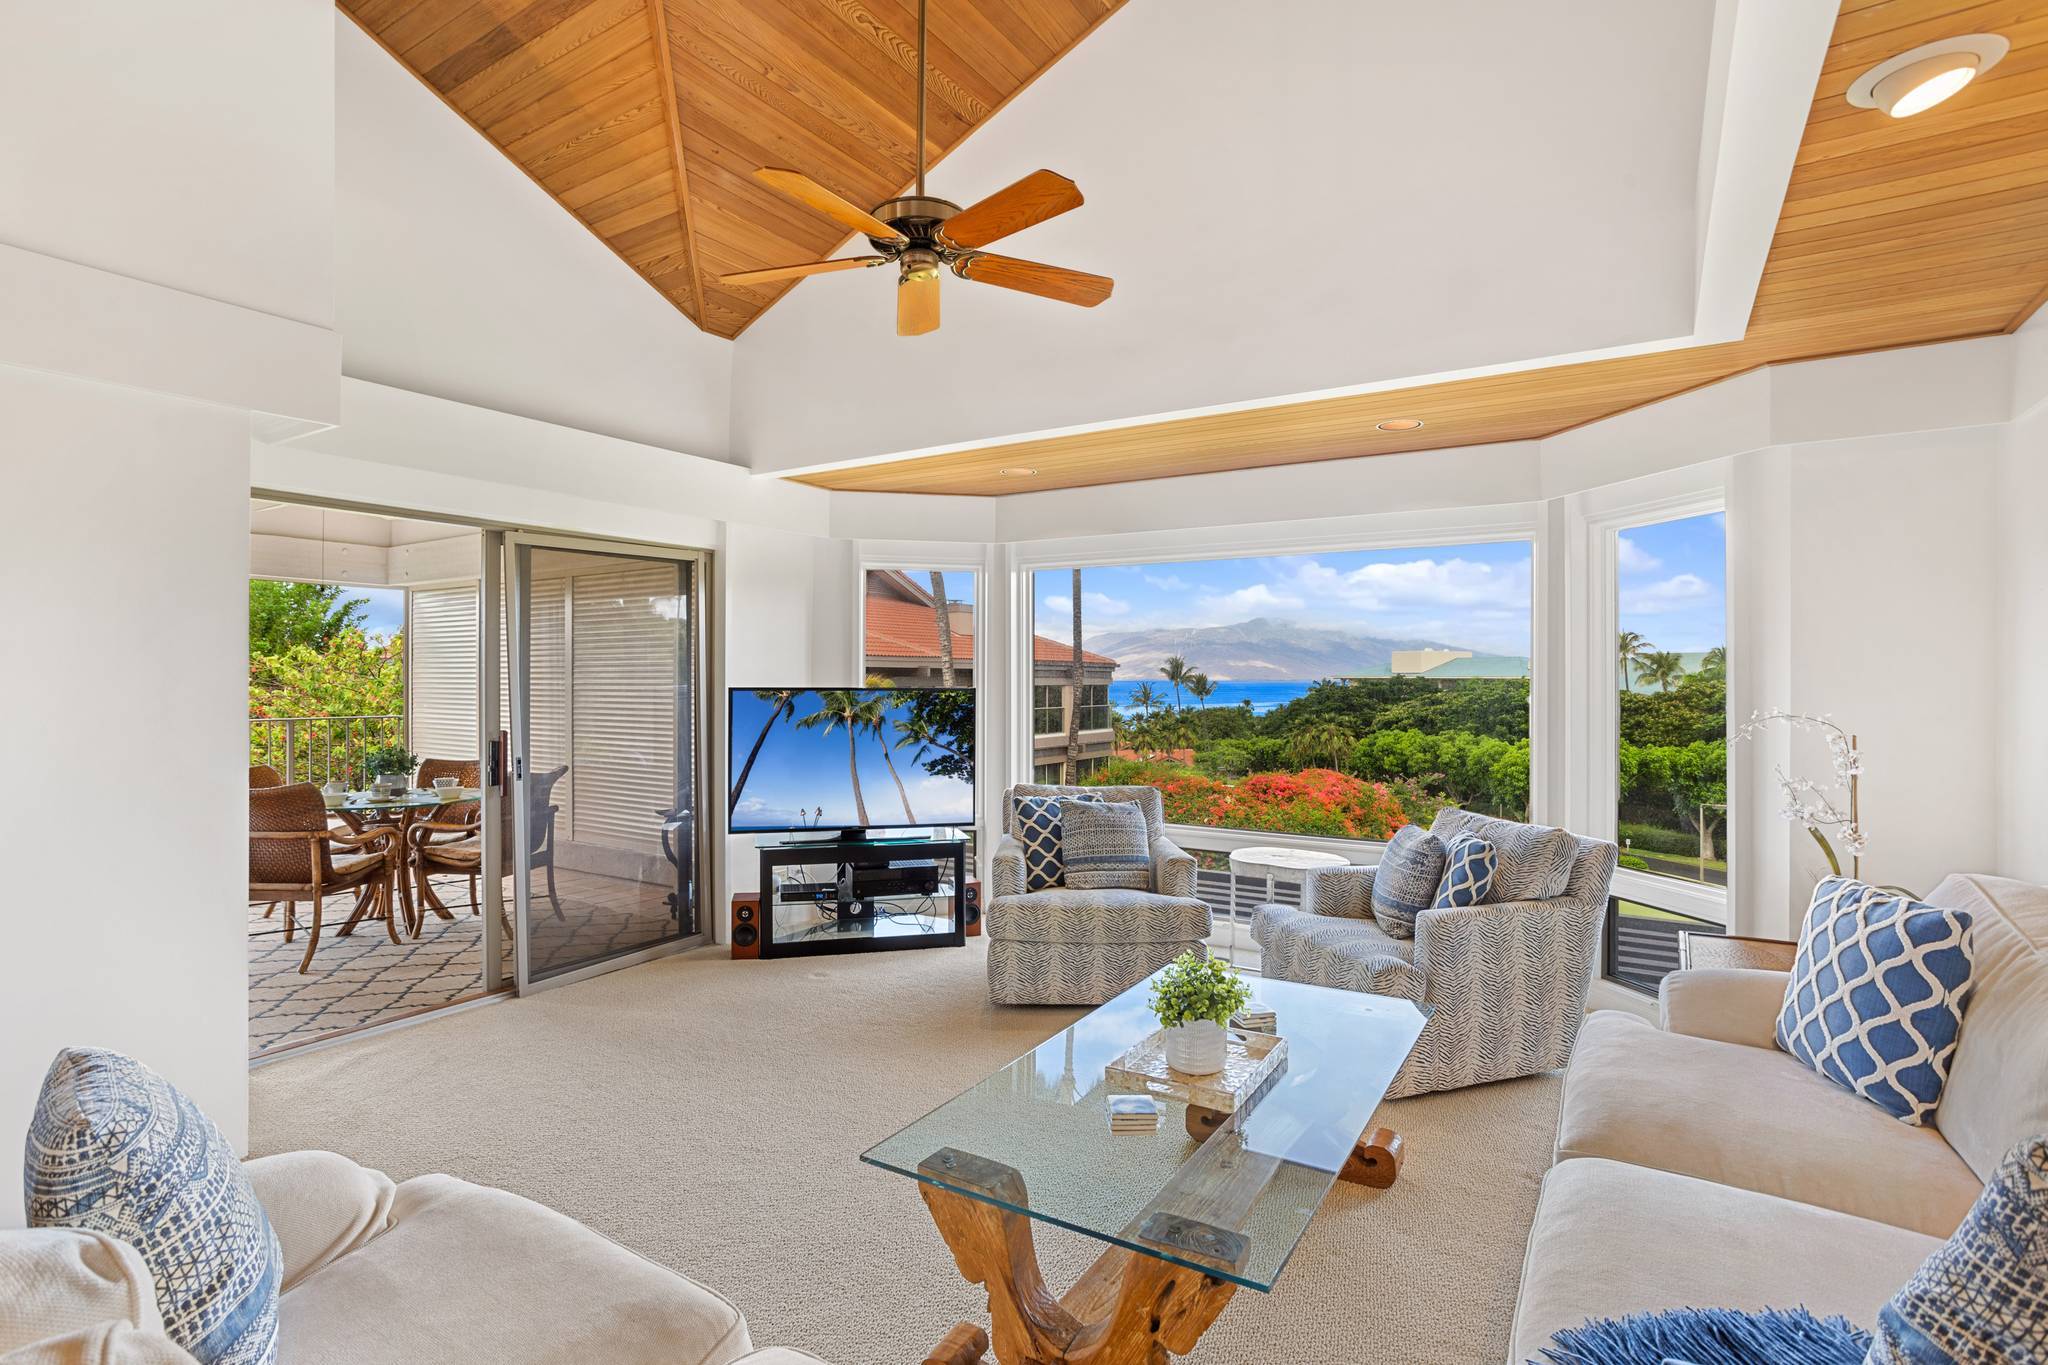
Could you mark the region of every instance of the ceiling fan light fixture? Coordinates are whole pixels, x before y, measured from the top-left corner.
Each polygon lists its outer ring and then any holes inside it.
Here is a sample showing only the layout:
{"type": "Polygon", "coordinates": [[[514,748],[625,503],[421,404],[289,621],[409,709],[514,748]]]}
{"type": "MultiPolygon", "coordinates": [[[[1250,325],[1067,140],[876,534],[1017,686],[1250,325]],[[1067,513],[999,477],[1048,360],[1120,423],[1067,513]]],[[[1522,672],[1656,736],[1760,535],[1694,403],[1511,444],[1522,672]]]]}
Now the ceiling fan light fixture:
{"type": "Polygon", "coordinates": [[[1929,43],[1900,54],[1860,75],[1845,95],[1852,106],[1881,109],[1892,118],[1906,118],[1932,108],[1953,96],[1998,62],[2010,48],[2006,39],[1996,34],[1975,34],[1929,43]]]}
{"type": "Polygon", "coordinates": [[[1376,423],[1376,429],[1385,432],[1407,432],[1422,428],[1425,424],[1424,420],[1411,418],[1393,418],[1376,423]]]}

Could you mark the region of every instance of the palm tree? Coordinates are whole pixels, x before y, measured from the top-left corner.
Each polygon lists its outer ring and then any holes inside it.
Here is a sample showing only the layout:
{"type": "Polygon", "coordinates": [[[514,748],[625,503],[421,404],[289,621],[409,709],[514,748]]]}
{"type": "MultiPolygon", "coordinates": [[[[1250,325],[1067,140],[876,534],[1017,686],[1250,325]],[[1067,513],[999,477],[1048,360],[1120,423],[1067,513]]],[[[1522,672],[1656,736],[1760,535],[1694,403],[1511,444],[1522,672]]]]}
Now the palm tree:
{"type": "Polygon", "coordinates": [[[1181,706],[1180,694],[1192,672],[1184,658],[1174,654],[1166,659],[1159,670],[1174,689],[1175,697],[1175,709],[1179,710],[1181,706]]]}
{"type": "Polygon", "coordinates": [[[1289,759],[1304,766],[1325,766],[1341,772],[1357,741],[1351,733],[1336,723],[1324,721],[1310,726],[1292,737],[1288,747],[1289,759]]]}
{"type": "MultiPolygon", "coordinates": [[[[899,793],[907,824],[918,823],[899,773],[893,760],[892,748],[885,732],[889,724],[887,698],[877,696],[869,700],[873,709],[866,722],[866,729],[877,739],[889,772],[899,793]]],[[[870,674],[866,681],[870,689],[887,690],[893,688],[893,683],[884,676],[870,674]]]]}
{"type": "Polygon", "coordinates": [[[1194,672],[1189,675],[1185,682],[1188,691],[1197,701],[1200,709],[1206,709],[1206,699],[1216,691],[1215,685],[1206,673],[1194,672]]]}
{"type": "Polygon", "coordinates": [[[1630,674],[1640,666],[1640,662],[1655,649],[1639,632],[1624,630],[1619,633],[1619,661],[1625,690],[1633,691],[1630,674]]]}
{"type": "Polygon", "coordinates": [[[1143,716],[1148,719],[1156,707],[1160,705],[1161,700],[1150,682],[1140,682],[1133,690],[1130,700],[1132,705],[1140,709],[1143,716]]]}
{"type": "Polygon", "coordinates": [[[1076,568],[1071,571],[1071,615],[1072,621],[1065,765],[1064,774],[1066,785],[1078,784],[1080,756],[1080,715],[1084,684],[1083,614],[1083,596],[1082,569],[1076,568]]]}
{"type": "Polygon", "coordinates": [[[1656,685],[1659,691],[1671,691],[1685,675],[1682,658],[1678,653],[1669,651],[1651,651],[1637,662],[1639,680],[1656,685]]]}
{"type": "Polygon", "coordinates": [[[1700,672],[1708,677],[1720,679],[1726,676],[1727,659],[1726,646],[1717,646],[1704,653],[1700,672]]]}
{"type": "Polygon", "coordinates": [[[930,574],[940,656],[940,674],[942,687],[954,688],[956,676],[949,607],[942,571],[934,569],[930,574]]]}
{"type": "Polygon", "coordinates": [[[734,811],[759,753],[769,733],[787,711],[792,710],[796,693],[796,689],[754,690],[755,699],[771,706],[770,713],[752,745],[746,760],[731,789],[729,799],[729,815],[734,811]]]}
{"type": "Polygon", "coordinates": [[[874,728],[874,718],[886,709],[882,700],[857,690],[833,689],[818,692],[819,710],[795,722],[798,728],[819,730],[828,735],[835,729],[843,727],[847,735],[850,778],[858,823],[864,827],[870,823],[859,778],[857,764],[857,742],[860,735],[874,728]]]}

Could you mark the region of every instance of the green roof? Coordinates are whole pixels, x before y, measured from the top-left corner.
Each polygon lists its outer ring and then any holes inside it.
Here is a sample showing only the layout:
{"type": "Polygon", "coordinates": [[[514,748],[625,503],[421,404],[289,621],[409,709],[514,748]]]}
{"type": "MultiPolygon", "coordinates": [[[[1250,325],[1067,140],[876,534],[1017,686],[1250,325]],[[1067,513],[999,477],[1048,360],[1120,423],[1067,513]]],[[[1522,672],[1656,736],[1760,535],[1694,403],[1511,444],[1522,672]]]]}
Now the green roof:
{"type": "Polygon", "coordinates": [[[1416,676],[1436,680],[1478,678],[1527,678],[1530,673],[1529,659],[1524,656],[1477,655],[1470,657],[1449,660],[1425,671],[1416,676]]]}

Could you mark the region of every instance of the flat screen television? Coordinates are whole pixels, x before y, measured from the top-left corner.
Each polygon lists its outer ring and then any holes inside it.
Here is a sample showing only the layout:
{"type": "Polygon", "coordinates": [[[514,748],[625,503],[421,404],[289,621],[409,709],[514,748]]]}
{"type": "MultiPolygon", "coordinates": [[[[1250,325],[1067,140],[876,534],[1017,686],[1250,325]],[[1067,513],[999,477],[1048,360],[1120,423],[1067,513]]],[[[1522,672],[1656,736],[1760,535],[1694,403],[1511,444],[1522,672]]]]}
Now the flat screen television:
{"type": "Polygon", "coordinates": [[[970,689],[854,689],[732,688],[729,692],[729,830],[735,834],[819,831],[826,833],[973,825],[976,819],[974,773],[974,692],[970,689]]]}

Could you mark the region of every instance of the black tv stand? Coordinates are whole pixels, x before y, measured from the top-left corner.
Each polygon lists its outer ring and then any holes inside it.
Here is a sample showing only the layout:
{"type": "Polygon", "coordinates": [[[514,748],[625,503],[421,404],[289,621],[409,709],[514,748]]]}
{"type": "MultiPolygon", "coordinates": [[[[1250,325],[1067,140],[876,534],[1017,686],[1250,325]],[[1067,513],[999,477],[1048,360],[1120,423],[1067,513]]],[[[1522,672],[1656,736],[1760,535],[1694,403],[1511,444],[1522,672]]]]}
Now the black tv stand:
{"type": "Polygon", "coordinates": [[[759,844],[761,936],[762,958],[965,945],[963,894],[967,884],[964,839],[872,838],[862,829],[824,838],[778,840],[759,844]]]}

